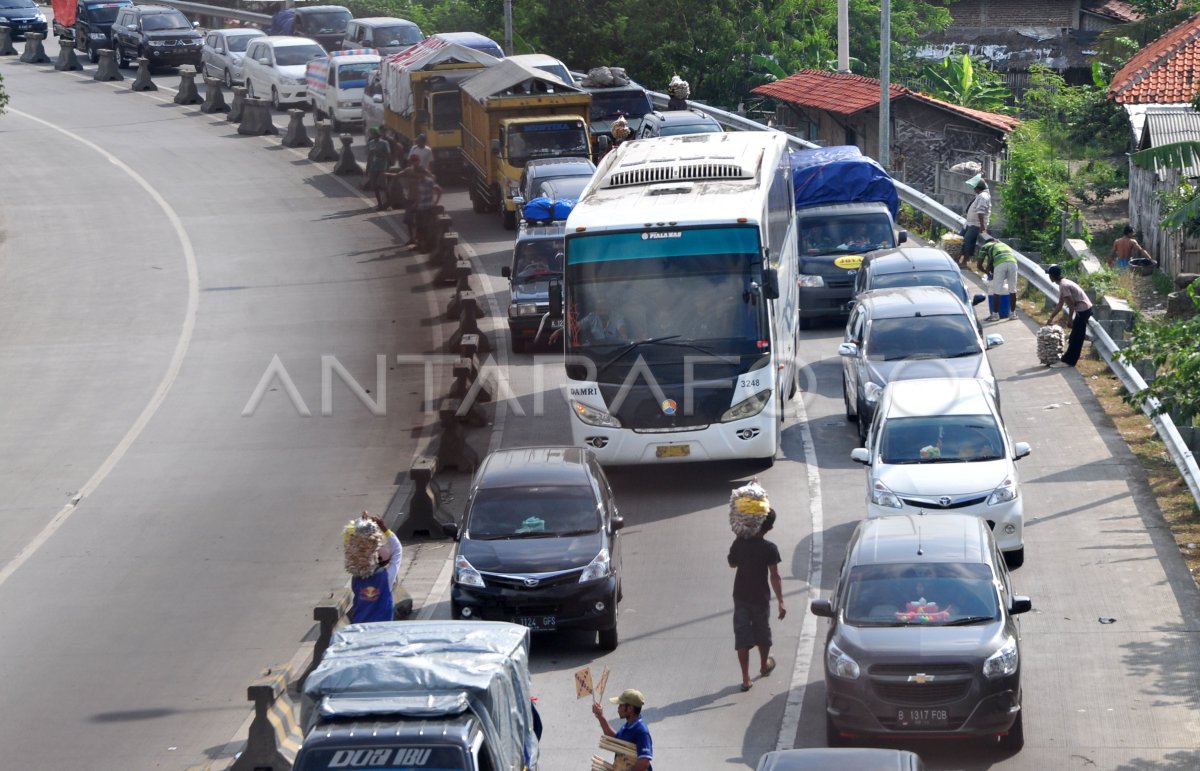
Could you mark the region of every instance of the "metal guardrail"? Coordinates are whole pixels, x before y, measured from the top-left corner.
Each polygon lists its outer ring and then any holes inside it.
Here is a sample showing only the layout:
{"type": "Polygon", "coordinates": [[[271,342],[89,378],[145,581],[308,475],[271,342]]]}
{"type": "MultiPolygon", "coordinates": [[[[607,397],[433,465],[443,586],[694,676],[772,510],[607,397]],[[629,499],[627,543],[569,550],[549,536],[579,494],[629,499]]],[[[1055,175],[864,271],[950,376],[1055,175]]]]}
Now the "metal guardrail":
{"type": "Polygon", "coordinates": [[[215,6],[183,0],[134,0],[135,4],[142,5],[165,5],[176,8],[182,12],[195,15],[231,19],[263,25],[269,25],[272,17],[270,15],[219,6],[215,6]]]}

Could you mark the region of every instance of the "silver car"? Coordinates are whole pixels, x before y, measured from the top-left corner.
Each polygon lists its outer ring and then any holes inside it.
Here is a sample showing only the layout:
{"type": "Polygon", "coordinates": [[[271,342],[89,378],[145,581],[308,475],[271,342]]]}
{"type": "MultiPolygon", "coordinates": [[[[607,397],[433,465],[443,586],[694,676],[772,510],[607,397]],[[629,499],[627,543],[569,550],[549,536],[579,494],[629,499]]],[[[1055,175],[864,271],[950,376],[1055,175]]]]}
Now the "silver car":
{"type": "Polygon", "coordinates": [[[222,79],[226,88],[244,84],[244,68],[243,61],[248,45],[252,39],[265,36],[262,30],[247,28],[228,28],[210,31],[205,38],[202,53],[201,73],[206,77],[222,79]]]}

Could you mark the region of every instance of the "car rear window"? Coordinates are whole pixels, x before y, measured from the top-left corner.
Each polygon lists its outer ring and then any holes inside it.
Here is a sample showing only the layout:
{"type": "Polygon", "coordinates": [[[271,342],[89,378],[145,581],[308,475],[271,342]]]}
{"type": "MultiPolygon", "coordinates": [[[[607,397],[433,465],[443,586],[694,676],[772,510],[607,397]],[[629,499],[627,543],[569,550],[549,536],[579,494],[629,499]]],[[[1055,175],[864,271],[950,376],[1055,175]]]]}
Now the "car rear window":
{"type": "Polygon", "coordinates": [[[999,620],[999,602],[991,567],[981,563],[948,562],[944,563],[895,563],[856,566],[850,571],[844,596],[844,616],[846,623],[855,626],[924,626],[981,624],[999,620]]]}
{"type": "Polygon", "coordinates": [[[923,417],[888,418],[882,426],[880,438],[880,458],[883,463],[900,465],[907,464],[993,461],[1004,457],[1004,442],[999,428],[992,414],[976,415],[943,415],[923,417]]]}
{"type": "Polygon", "coordinates": [[[471,539],[507,539],[557,537],[593,533],[600,529],[600,517],[597,501],[589,488],[583,487],[546,486],[540,487],[486,488],[479,490],[471,503],[467,527],[471,539]]]}
{"type": "Polygon", "coordinates": [[[917,271],[910,270],[896,273],[877,273],[872,276],[870,290],[899,287],[928,286],[937,286],[946,288],[950,290],[963,301],[967,301],[967,295],[960,271],[954,270],[939,270],[917,271]]]}
{"type": "Polygon", "coordinates": [[[245,52],[249,44],[254,38],[259,36],[253,35],[247,35],[232,35],[227,37],[227,47],[230,52],[245,52]]]}
{"type": "Polygon", "coordinates": [[[976,331],[970,319],[965,313],[930,316],[875,319],[870,326],[866,343],[866,357],[872,361],[890,361],[920,359],[959,358],[981,353],[976,331]]]}
{"type": "Polygon", "coordinates": [[[660,126],[659,135],[664,136],[682,135],[704,133],[717,133],[722,131],[719,125],[715,125],[708,123],[694,123],[690,124],[675,124],[660,126]]]}
{"type": "Polygon", "coordinates": [[[282,46],[275,49],[276,66],[288,66],[303,65],[312,60],[326,55],[324,50],[318,45],[299,45],[295,46],[282,46]]]}

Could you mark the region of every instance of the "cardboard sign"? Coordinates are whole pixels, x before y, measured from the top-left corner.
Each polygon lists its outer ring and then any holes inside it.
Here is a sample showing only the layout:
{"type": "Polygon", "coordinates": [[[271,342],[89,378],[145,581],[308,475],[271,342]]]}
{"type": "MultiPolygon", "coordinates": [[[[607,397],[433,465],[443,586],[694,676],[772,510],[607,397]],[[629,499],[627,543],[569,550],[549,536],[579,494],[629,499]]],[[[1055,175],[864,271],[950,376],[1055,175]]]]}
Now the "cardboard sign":
{"type": "Polygon", "coordinates": [[[585,667],[574,674],[576,695],[577,699],[582,698],[586,695],[593,695],[593,689],[591,673],[589,667],[585,667]]]}
{"type": "Polygon", "coordinates": [[[594,697],[597,702],[602,701],[609,676],[609,670],[606,666],[603,670],[598,683],[595,688],[594,697]]]}

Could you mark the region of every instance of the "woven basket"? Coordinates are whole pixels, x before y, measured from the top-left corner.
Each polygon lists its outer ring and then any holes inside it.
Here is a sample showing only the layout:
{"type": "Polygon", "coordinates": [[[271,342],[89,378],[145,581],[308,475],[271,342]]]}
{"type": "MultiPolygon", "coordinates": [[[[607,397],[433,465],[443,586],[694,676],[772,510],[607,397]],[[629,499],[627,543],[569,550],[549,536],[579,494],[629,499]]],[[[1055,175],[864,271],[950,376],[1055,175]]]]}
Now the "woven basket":
{"type": "Polygon", "coordinates": [[[962,255],[963,239],[960,235],[952,233],[945,233],[941,238],[939,244],[941,249],[957,260],[962,255]]]}

